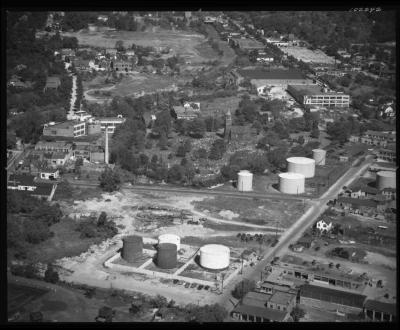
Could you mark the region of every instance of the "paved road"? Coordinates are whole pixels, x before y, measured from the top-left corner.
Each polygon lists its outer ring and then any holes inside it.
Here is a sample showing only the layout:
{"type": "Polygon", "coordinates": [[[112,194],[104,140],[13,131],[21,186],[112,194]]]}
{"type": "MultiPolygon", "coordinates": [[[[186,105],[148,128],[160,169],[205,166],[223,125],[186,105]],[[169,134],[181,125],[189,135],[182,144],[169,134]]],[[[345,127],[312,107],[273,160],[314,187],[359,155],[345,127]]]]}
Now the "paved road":
{"type": "MultiPolygon", "coordinates": [[[[181,193],[186,194],[223,196],[237,198],[255,198],[263,200],[277,199],[282,200],[299,200],[297,201],[310,200],[312,197],[305,197],[286,195],[279,193],[266,193],[244,192],[228,192],[224,191],[204,190],[178,187],[155,185],[148,186],[146,185],[131,185],[125,184],[121,187],[125,189],[130,189],[134,191],[149,191],[162,192],[181,193]]],[[[96,187],[99,185],[90,181],[86,181],[80,180],[78,181],[69,181],[70,184],[75,186],[92,187],[96,187]]]]}
{"type": "MultiPolygon", "coordinates": [[[[261,273],[275,256],[279,256],[280,257],[287,253],[289,245],[299,239],[311,224],[315,222],[318,217],[328,208],[327,203],[330,199],[336,198],[343,186],[348,186],[362,174],[368,167],[373,160],[373,156],[367,156],[367,158],[360,166],[352,167],[334,184],[319,199],[312,201],[313,205],[309,208],[303,216],[302,216],[281,236],[277,245],[269,250],[264,256],[263,260],[254,267],[250,268],[244,269],[242,277],[252,279],[257,281],[261,278],[261,273]]],[[[234,307],[231,301],[232,299],[231,292],[236,284],[242,279],[238,277],[235,281],[230,282],[229,286],[224,289],[224,293],[218,298],[216,302],[222,305],[230,312],[234,307]]]]}

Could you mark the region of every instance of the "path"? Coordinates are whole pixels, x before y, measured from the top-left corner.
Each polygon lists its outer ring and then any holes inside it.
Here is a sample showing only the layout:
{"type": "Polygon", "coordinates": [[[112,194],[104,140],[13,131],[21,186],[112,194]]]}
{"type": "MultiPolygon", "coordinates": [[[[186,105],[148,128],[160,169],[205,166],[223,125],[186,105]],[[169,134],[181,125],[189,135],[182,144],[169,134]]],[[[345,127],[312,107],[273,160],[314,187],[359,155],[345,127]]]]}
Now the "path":
{"type": "Polygon", "coordinates": [[[76,75],[72,75],[72,87],[70,103],[70,108],[68,113],[68,117],[72,116],[74,115],[74,111],[77,94],[77,77],[76,75]]]}

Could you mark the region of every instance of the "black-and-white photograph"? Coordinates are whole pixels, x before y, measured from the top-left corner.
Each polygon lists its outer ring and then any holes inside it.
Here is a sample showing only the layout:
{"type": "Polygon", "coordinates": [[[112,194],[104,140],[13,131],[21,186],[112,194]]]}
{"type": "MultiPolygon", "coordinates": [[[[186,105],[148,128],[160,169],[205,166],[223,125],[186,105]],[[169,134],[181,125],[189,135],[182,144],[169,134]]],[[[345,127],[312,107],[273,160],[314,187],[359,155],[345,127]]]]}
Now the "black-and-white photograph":
{"type": "Polygon", "coordinates": [[[376,6],[329,10],[253,10],[245,11],[196,9],[135,11],[130,9],[51,11],[4,9],[5,85],[1,97],[6,99],[4,140],[6,144],[6,205],[7,277],[7,323],[58,322],[393,322],[397,321],[396,186],[396,9],[376,6]]]}

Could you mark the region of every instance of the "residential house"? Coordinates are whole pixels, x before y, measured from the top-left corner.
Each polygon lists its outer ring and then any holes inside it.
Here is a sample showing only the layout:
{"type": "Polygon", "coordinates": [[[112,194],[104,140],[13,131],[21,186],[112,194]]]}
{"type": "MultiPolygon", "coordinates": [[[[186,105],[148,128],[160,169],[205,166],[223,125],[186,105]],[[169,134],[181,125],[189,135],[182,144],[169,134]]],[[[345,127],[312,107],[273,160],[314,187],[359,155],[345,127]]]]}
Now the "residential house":
{"type": "Polygon", "coordinates": [[[396,146],[392,144],[390,144],[385,148],[381,148],[378,153],[378,161],[385,161],[389,162],[396,163],[396,146]]]}
{"type": "Polygon", "coordinates": [[[382,196],[383,196],[388,200],[395,200],[397,195],[396,194],[396,190],[397,189],[388,187],[389,188],[384,188],[381,192],[382,196]]]}
{"type": "Polygon", "coordinates": [[[16,75],[13,75],[9,81],[7,85],[9,86],[7,87],[13,87],[17,89],[27,89],[32,87],[33,83],[30,81],[25,81],[25,82],[20,79],[22,78],[16,75]]]}
{"type": "Polygon", "coordinates": [[[376,214],[378,210],[382,210],[381,209],[380,205],[376,201],[369,199],[350,198],[346,197],[339,197],[337,200],[337,205],[339,206],[346,211],[350,213],[364,215],[371,216],[376,214]]]}
{"type": "Polygon", "coordinates": [[[391,303],[383,302],[376,300],[369,299],[365,302],[363,311],[365,318],[371,321],[381,321],[392,322],[396,321],[397,312],[396,303],[391,303]]]}
{"type": "Polygon", "coordinates": [[[55,180],[59,178],[60,177],[59,170],[46,167],[44,167],[40,169],[39,173],[39,177],[40,179],[49,180],[55,180]]]}
{"type": "Polygon", "coordinates": [[[75,58],[76,55],[74,50],[65,48],[63,50],[62,48],[60,52],[61,58],[64,62],[72,62],[75,58]]]}
{"type": "Polygon", "coordinates": [[[109,49],[105,49],[105,55],[108,55],[110,59],[111,58],[116,59],[118,51],[116,50],[118,49],[112,48],[107,48],[109,49]]]}
{"type": "Polygon", "coordinates": [[[194,110],[191,108],[186,107],[186,108],[183,106],[173,106],[173,112],[175,113],[176,119],[179,119],[192,120],[198,117],[199,116],[199,112],[198,110],[194,110]]]}
{"type": "Polygon", "coordinates": [[[8,180],[7,185],[7,189],[17,191],[20,193],[28,194],[35,197],[42,198],[49,198],[55,186],[52,184],[35,182],[35,176],[27,174],[18,175],[14,174],[11,174],[8,180]]]}
{"type": "Polygon", "coordinates": [[[49,154],[45,154],[45,158],[47,158],[47,162],[49,167],[51,167],[55,168],[60,166],[64,166],[70,157],[69,154],[61,152],[56,152],[49,154]]]}
{"type": "Polygon", "coordinates": [[[292,293],[288,292],[277,291],[271,295],[267,300],[266,304],[268,308],[275,310],[279,310],[284,311],[290,313],[294,307],[296,303],[296,295],[292,293]]]}
{"type": "Polygon", "coordinates": [[[348,162],[349,161],[349,157],[348,156],[340,155],[339,156],[339,161],[342,162],[348,162]]]}
{"type": "Polygon", "coordinates": [[[378,146],[386,147],[388,143],[395,143],[396,141],[396,132],[384,132],[368,130],[362,135],[361,139],[361,143],[378,146]]]}
{"type": "Polygon", "coordinates": [[[347,313],[359,313],[363,310],[364,302],[367,296],[356,293],[345,291],[309,284],[304,284],[300,289],[300,303],[311,307],[315,307],[319,308],[321,306],[321,302],[323,302],[325,310],[327,308],[329,309],[347,313]]]}
{"type": "Polygon", "coordinates": [[[108,20],[108,16],[106,15],[100,15],[96,18],[100,21],[105,22],[109,21],[108,20]]]}
{"type": "Polygon", "coordinates": [[[324,220],[321,220],[317,222],[316,227],[319,230],[321,234],[324,233],[326,234],[327,233],[331,231],[332,227],[332,223],[331,221],[328,225],[324,220]]]}
{"type": "Polygon", "coordinates": [[[303,236],[297,241],[297,245],[299,245],[303,246],[308,249],[312,247],[314,242],[313,238],[310,236],[303,236]]]}
{"type": "Polygon", "coordinates": [[[43,136],[51,136],[68,137],[75,138],[87,135],[86,124],[87,123],[79,121],[73,120],[67,120],[67,121],[59,123],[50,122],[50,123],[44,125],[43,132],[43,136]]]}
{"type": "Polygon", "coordinates": [[[350,135],[349,137],[349,141],[354,143],[358,143],[360,141],[360,137],[355,135],[350,135]]]}
{"type": "Polygon", "coordinates": [[[61,84],[61,81],[59,77],[57,76],[51,76],[46,78],[46,84],[44,88],[44,92],[45,91],[48,89],[56,89],[56,91],[61,84]]]}
{"type": "Polygon", "coordinates": [[[91,70],[90,61],[88,60],[86,60],[78,58],[73,61],[75,68],[79,71],[89,71],[91,70]]]}
{"type": "Polygon", "coordinates": [[[113,69],[117,72],[129,72],[133,71],[134,66],[132,62],[126,61],[115,61],[117,62],[113,62],[113,69]]]}
{"type": "Polygon", "coordinates": [[[183,105],[186,110],[200,111],[200,102],[185,102],[184,105],[183,105]]]}

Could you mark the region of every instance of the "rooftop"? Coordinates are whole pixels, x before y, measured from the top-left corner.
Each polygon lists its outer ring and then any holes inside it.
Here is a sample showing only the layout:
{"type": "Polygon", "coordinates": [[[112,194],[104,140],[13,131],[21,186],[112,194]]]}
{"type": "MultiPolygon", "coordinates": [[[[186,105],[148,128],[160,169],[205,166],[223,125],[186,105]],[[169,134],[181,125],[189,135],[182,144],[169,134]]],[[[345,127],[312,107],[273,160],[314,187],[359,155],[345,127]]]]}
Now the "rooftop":
{"type": "Polygon", "coordinates": [[[252,79],[296,79],[301,80],[306,79],[303,74],[299,71],[298,70],[288,69],[287,70],[283,69],[264,70],[256,69],[240,69],[236,71],[242,76],[245,77],[252,79]]]}
{"type": "Polygon", "coordinates": [[[290,293],[277,291],[270,297],[268,301],[272,303],[275,303],[283,305],[288,305],[295,297],[295,295],[290,293]]]}
{"type": "Polygon", "coordinates": [[[19,174],[21,175],[15,174],[11,174],[8,181],[9,183],[14,184],[15,181],[15,186],[21,185],[26,186],[35,186],[34,180],[35,176],[31,175],[19,174]]]}
{"type": "Polygon", "coordinates": [[[57,123],[56,123],[53,125],[48,125],[47,127],[48,129],[55,128],[67,129],[73,127],[73,126],[78,124],[82,124],[82,122],[73,120],[68,120],[63,122],[57,123]]]}
{"type": "Polygon", "coordinates": [[[51,159],[64,159],[67,154],[68,153],[56,152],[51,155],[51,159]]]}
{"type": "Polygon", "coordinates": [[[243,304],[244,305],[261,307],[262,308],[266,308],[265,306],[267,299],[271,296],[266,294],[257,292],[248,292],[243,299],[242,305],[243,304]]]}
{"type": "Polygon", "coordinates": [[[266,47],[261,43],[255,40],[247,39],[236,39],[235,37],[235,40],[239,45],[240,48],[247,48],[258,49],[262,49],[266,47]]]}
{"type": "Polygon", "coordinates": [[[44,146],[56,148],[72,147],[72,144],[65,141],[38,141],[36,145],[36,147],[44,147],[44,146]]]}
{"type": "Polygon", "coordinates": [[[317,299],[323,301],[338,303],[344,305],[362,308],[365,300],[366,296],[355,293],[337,290],[320,286],[316,286],[309,284],[303,284],[300,289],[300,297],[307,297],[317,299]]]}
{"type": "Polygon", "coordinates": [[[337,200],[338,203],[346,203],[351,204],[354,206],[363,206],[376,208],[377,204],[375,201],[366,199],[362,199],[345,197],[339,197],[337,200]]]}
{"type": "Polygon", "coordinates": [[[263,307],[254,306],[242,305],[237,305],[233,311],[234,312],[261,317],[274,321],[282,322],[285,318],[287,314],[287,312],[267,308],[263,307]]]}
{"type": "Polygon", "coordinates": [[[292,88],[293,89],[298,93],[304,96],[309,95],[322,95],[320,94],[329,95],[346,95],[348,94],[339,93],[330,91],[324,92],[322,88],[319,85],[315,84],[308,84],[306,85],[289,85],[288,87],[292,88]]]}
{"type": "Polygon", "coordinates": [[[365,308],[368,309],[382,312],[391,314],[392,315],[397,315],[396,304],[381,302],[382,301],[372,300],[368,299],[365,303],[365,308]]]}
{"type": "Polygon", "coordinates": [[[48,85],[49,83],[52,84],[52,83],[55,84],[53,83],[59,84],[61,83],[60,78],[56,76],[49,76],[51,77],[47,77],[46,82],[48,85]]]}

